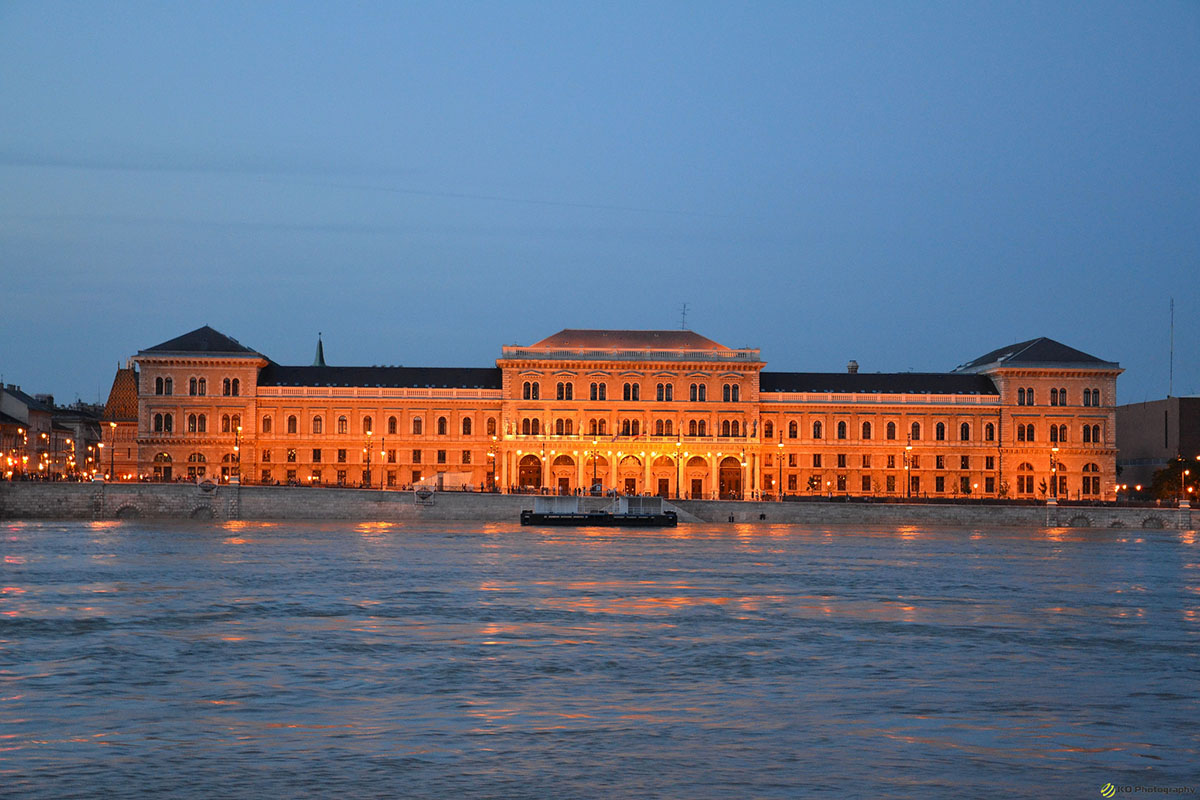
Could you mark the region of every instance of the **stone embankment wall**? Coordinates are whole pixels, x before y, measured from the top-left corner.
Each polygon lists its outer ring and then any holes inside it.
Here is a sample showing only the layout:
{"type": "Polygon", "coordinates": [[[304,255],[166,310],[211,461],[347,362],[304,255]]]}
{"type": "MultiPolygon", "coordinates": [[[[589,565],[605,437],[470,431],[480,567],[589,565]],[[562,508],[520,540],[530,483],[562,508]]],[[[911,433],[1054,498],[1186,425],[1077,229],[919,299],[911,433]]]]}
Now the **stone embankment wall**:
{"type": "MultiPolygon", "coordinates": [[[[241,520],[461,520],[516,522],[522,509],[533,507],[531,496],[441,491],[424,502],[410,492],[298,487],[218,486],[207,492],[193,484],[161,484],[0,482],[0,520],[47,519],[100,520],[131,518],[241,520]]],[[[870,502],[732,502],[691,500],[671,502],[682,522],[793,523],[815,525],[921,525],[1037,527],[1162,528],[1193,529],[1192,510],[1103,506],[1046,506],[966,504],[929,505],[870,502]]]]}

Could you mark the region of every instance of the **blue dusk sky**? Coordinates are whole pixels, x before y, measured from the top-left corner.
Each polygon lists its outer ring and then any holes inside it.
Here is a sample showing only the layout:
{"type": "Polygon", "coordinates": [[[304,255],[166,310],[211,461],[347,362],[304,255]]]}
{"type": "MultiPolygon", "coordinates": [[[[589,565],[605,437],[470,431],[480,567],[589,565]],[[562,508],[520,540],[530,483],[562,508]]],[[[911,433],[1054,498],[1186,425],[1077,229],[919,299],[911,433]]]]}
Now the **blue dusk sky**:
{"type": "Polygon", "coordinates": [[[563,328],[677,329],[686,302],[688,327],[729,346],[759,346],[770,370],[839,371],[853,358],[867,371],[944,371],[1005,344],[1045,335],[1121,365],[1120,402],[1159,398],[1168,391],[1169,302],[1175,300],[1174,394],[1200,392],[1200,2],[372,3],[64,3],[0,1],[0,369],[4,381],[66,401],[105,399],[116,366],[138,351],[207,323],[283,364],[309,364],[321,330],[330,364],[489,367],[505,343],[532,343],[563,328]]]}

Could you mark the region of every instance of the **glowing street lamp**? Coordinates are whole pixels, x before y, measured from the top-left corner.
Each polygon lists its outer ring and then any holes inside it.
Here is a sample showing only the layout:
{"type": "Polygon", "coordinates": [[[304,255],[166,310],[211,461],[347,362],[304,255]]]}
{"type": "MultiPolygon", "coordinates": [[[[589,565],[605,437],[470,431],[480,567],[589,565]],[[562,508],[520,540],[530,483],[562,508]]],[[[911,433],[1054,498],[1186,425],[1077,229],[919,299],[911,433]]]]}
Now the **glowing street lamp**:
{"type": "Polygon", "coordinates": [[[779,440],[777,456],[778,460],[778,479],[776,485],[776,489],[777,501],[782,502],[783,487],[782,480],[783,453],[784,443],[781,429],[779,440]]]}

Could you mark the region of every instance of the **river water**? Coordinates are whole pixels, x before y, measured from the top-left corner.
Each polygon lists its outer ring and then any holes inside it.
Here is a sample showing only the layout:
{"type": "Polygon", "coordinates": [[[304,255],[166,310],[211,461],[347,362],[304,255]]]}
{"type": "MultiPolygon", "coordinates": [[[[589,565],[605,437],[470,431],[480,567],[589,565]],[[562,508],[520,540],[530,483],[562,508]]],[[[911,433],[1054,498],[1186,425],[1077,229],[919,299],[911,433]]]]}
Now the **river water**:
{"type": "Polygon", "coordinates": [[[664,531],[523,528],[507,524],[153,524],[139,523],[4,523],[0,588],[0,795],[18,797],[476,798],[1099,797],[1102,785],[1200,788],[1200,546],[1195,532],[703,525],[664,531]]]}

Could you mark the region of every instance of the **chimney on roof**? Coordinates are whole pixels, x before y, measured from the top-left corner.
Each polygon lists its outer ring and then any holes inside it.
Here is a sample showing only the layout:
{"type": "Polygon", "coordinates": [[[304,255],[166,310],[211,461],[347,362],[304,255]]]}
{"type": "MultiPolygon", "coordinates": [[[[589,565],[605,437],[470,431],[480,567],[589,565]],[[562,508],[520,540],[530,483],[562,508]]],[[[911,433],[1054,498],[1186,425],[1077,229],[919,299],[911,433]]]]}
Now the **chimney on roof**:
{"type": "Polygon", "coordinates": [[[850,360],[847,367],[847,372],[850,374],[857,374],[859,367],[857,360],[850,360]]]}

